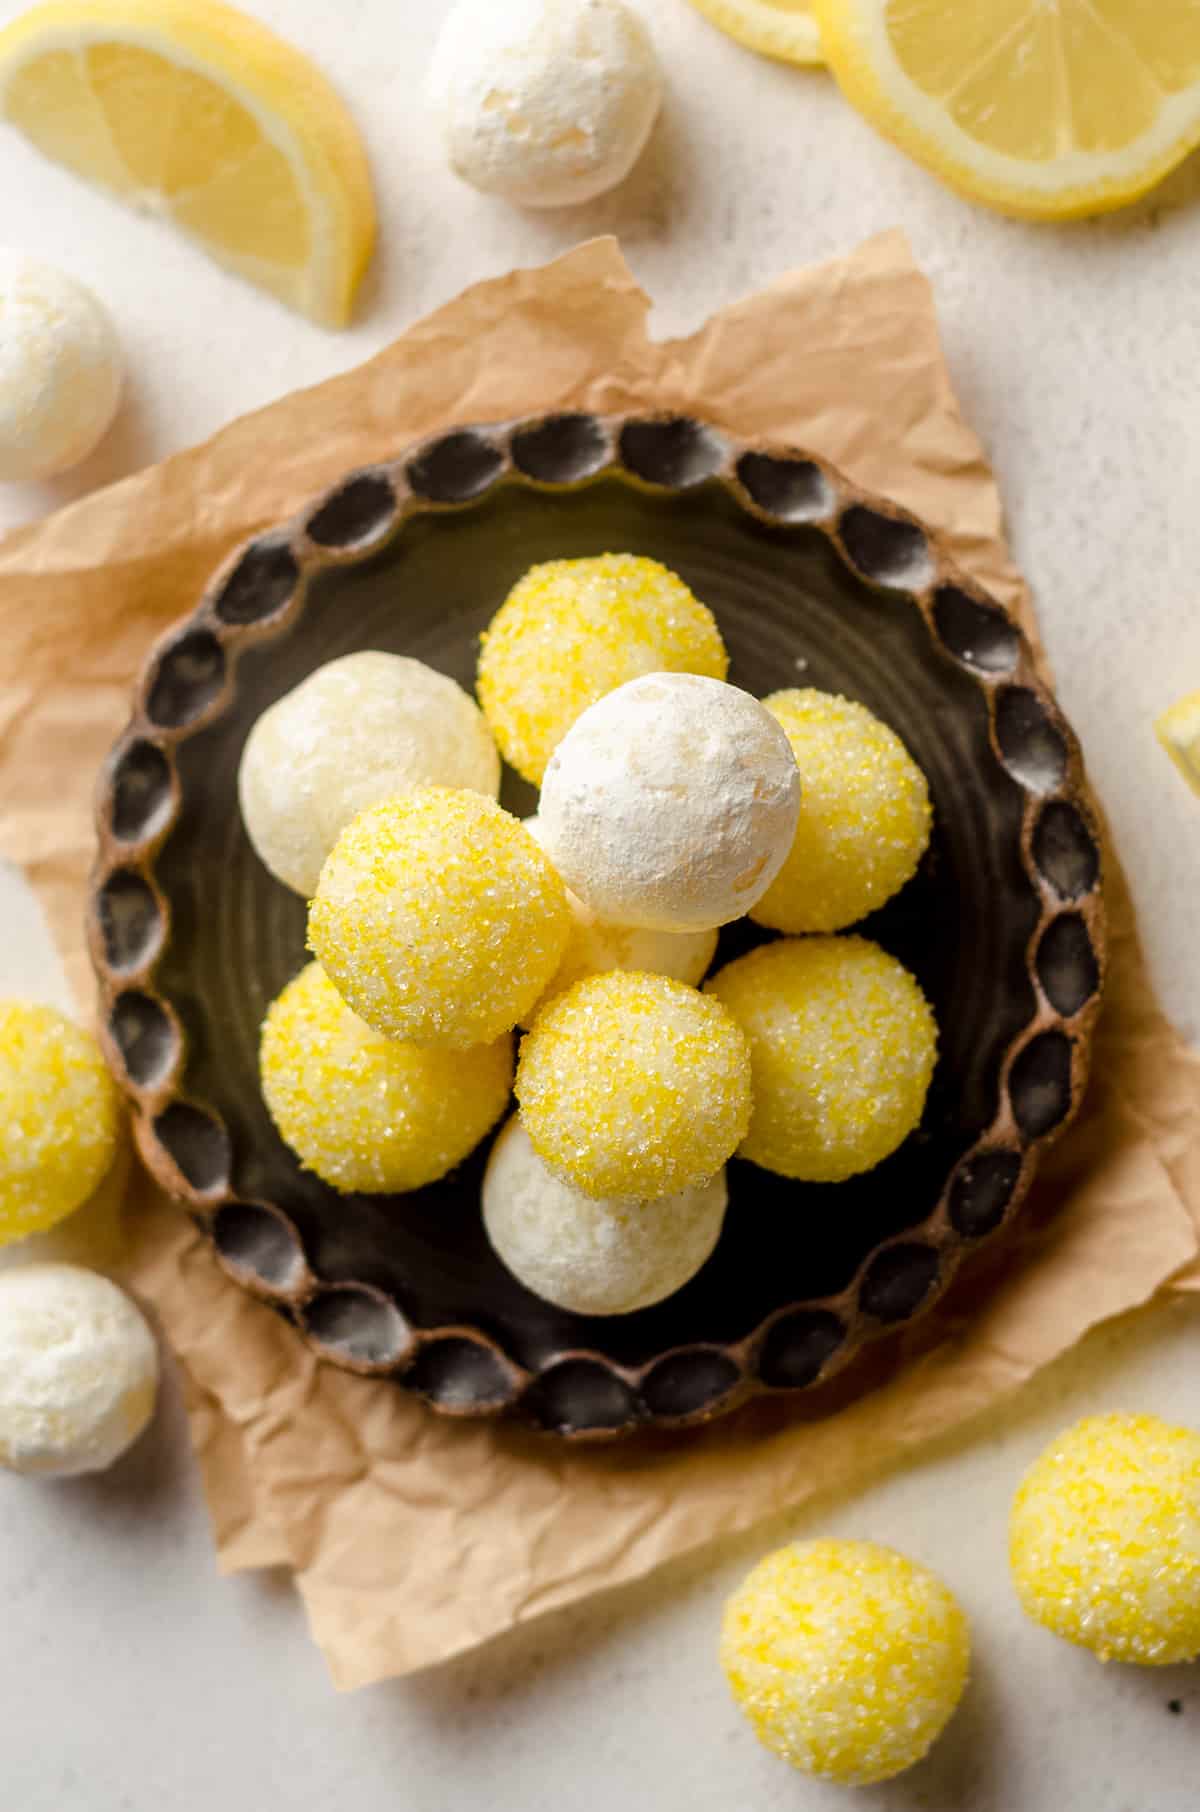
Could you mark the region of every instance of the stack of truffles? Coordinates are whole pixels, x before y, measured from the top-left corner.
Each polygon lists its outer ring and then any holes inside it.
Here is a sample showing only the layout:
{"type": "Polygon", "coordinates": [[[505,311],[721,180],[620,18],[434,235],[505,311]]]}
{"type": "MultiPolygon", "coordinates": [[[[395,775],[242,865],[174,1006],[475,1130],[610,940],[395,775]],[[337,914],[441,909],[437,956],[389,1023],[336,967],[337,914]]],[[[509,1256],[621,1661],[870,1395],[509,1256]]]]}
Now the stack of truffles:
{"type": "Polygon", "coordinates": [[[734,1153],[787,1177],[833,1183],[870,1169],[897,1148],[919,1122],[937,1051],[934,1017],[916,982],[894,958],[864,937],[833,935],[870,913],[912,878],[929,839],[931,814],[926,781],[897,737],[859,704],[810,690],[784,690],[760,702],[726,680],[729,660],[713,615],[675,574],[650,559],[620,553],[535,566],[513,589],[482,639],[477,704],[452,680],[407,657],[361,652],[324,666],[266,712],[248,737],[239,778],[243,818],[255,849],[276,878],[308,897],[311,962],[270,1007],[261,1040],[262,1090],[278,1131],[304,1165],[341,1192],[407,1192],[434,1182],[460,1163],[503,1117],[514,1087],[518,1110],[494,1142],[483,1186],[483,1221],[500,1260],[537,1295],[579,1314],[627,1314],[678,1291],[713,1252],[727,1205],[724,1165],[734,1153]],[[710,975],[719,927],[747,915],[777,936],[710,975]],[[541,790],[537,815],[522,824],[498,804],[502,758],[541,790]]]}

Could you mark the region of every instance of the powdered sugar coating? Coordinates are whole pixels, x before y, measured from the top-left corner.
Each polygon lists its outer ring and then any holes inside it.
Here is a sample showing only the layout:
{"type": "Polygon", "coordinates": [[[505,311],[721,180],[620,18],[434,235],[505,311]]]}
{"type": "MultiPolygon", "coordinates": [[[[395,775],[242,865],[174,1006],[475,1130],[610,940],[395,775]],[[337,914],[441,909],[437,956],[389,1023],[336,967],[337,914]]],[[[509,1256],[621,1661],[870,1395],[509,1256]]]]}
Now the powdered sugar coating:
{"type": "Polygon", "coordinates": [[[567,886],[604,922],[676,932],[710,929],[746,914],[770,885],[791,848],[800,804],[800,780],[787,736],[753,696],[722,681],[685,673],[654,673],[623,684],[586,710],[556,749],[547,769],[538,812],[544,846],[567,886]]]}
{"type": "Polygon", "coordinates": [[[239,770],[239,796],[245,829],[259,857],[277,879],[309,899],[315,892],[323,863],[343,829],[358,812],[379,801],[425,785],[468,788],[495,798],[500,787],[500,759],[489,729],[476,704],[454,680],[413,658],[366,650],[324,664],[261,715],[247,738],[239,770]]]}
{"type": "Polygon", "coordinates": [[[444,23],[430,68],[427,91],[438,116],[448,159],[457,174],[476,188],[525,207],[558,207],[587,201],[616,185],[628,174],[647,141],[661,102],[662,80],[652,41],[640,18],[617,0],[460,0],[444,23]]]}
{"type": "Polygon", "coordinates": [[[488,1237],[501,1260],[525,1286],[553,1304],[576,1313],[592,1315],[628,1314],[662,1300],[678,1291],[705,1264],[719,1237],[728,1200],[724,1169],[708,1182],[650,1203],[596,1199],[580,1192],[552,1173],[538,1157],[519,1118],[514,1116],[500,1133],[490,1155],[482,1190],[483,1218],[488,1237]]]}
{"type": "Polygon", "coordinates": [[[0,481],[42,480],[62,473],[85,459],[110,427],[119,403],[123,379],[123,362],[117,335],[107,311],[89,289],[60,270],[17,251],[0,248],[0,481]]]}

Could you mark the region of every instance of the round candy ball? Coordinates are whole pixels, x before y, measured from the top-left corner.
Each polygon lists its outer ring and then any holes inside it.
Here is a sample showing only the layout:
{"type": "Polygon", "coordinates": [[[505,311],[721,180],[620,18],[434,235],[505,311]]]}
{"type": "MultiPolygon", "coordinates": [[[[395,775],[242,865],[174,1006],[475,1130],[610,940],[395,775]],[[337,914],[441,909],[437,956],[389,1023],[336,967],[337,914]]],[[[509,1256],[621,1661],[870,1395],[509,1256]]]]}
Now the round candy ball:
{"type": "Polygon", "coordinates": [[[0,1272],[0,1465],[22,1474],[68,1477],[107,1468],[137,1439],[152,1417],[157,1394],[158,1358],[156,1343],[141,1312],[124,1292],[101,1275],[67,1264],[37,1264],[0,1272]]]}
{"type": "Polygon", "coordinates": [[[649,1202],[709,1182],[744,1138],[750,1114],[750,1063],[745,1038],[725,1008],[686,985],[663,976],[615,971],[583,980],[549,1003],[522,1042],[515,1087],[524,1125],[539,1158],[563,1181],[589,1196],[649,1202]]]}
{"type": "MultiPolygon", "coordinates": [[[[571,927],[564,956],[550,984],[529,1015],[529,1024],[548,1001],[586,976],[616,970],[663,974],[695,986],[706,974],[717,948],[717,930],[675,933],[603,924],[568,888],[566,897],[571,916],[571,927]]],[[[541,843],[541,828],[537,817],[523,821],[528,832],[541,843]]]]}
{"type": "Polygon", "coordinates": [[[726,1604],[719,1656],[733,1695],[762,1743],[803,1773],[846,1784],[864,1785],[889,1779],[922,1760],[958,1706],[968,1675],[970,1649],[967,1619],[951,1592],[933,1573],[892,1550],[864,1541],[816,1540],[780,1548],[758,1564],[726,1604]]]}
{"type": "Polygon", "coordinates": [[[723,679],[729,661],[713,615],[675,574],[657,562],[629,554],[607,554],[599,557],[555,561],[534,567],[516,584],[483,636],[477,683],[480,702],[505,759],[532,784],[540,785],[553,750],[586,708],[628,680],[655,671],[692,672],[723,679]]]}
{"type": "Polygon", "coordinates": [[[471,789],[495,797],[500,786],[500,760],[492,736],[476,704],[452,679],[411,658],[371,651],[348,655],[320,667],[259,717],[246,741],[239,770],[239,794],[245,830],[263,863],[277,879],[309,899],[315,891],[323,864],[341,831],[362,808],[426,784],[471,789]]]}
{"type": "Polygon", "coordinates": [[[1093,1651],[1100,1659],[1163,1666],[1200,1657],[1200,1433],[1150,1416],[1115,1413],[1083,1419],[1054,1440],[1028,1471],[1016,1495],[1010,1516],[1010,1560],[1017,1593],[1027,1614],[1055,1634],[1093,1651]]]}
{"type": "Polygon", "coordinates": [[[776,693],[762,701],[787,734],[801,778],[802,802],[791,851],[773,882],[751,911],[758,923],[789,933],[835,932],[861,919],[888,900],[911,879],[930,840],[931,808],[926,779],[898,736],[860,703],[810,689],[794,689],[776,693]]]}
{"type": "Polygon", "coordinates": [[[787,738],[777,723],[750,694],[718,680],[682,673],[655,673],[624,684],[585,711],[555,751],[547,768],[539,808],[542,843],[565,883],[602,921],[673,932],[708,930],[746,914],[769,886],[791,848],[800,802],[800,780],[787,738]]]}
{"type": "Polygon", "coordinates": [[[343,831],[323,868],[308,920],[310,947],[351,1008],[368,1024],[392,1038],[454,1048],[491,1043],[527,1015],[554,973],[565,949],[570,921],[563,885],[538,844],[518,822],[492,799],[465,789],[423,788],[367,808],[343,831]]]}
{"type": "Polygon", "coordinates": [[[608,1316],[630,1313],[667,1298],[683,1287],[709,1258],[719,1238],[728,1199],[723,1169],[709,1182],[651,1202],[600,1200],[581,1193],[550,1172],[538,1157],[520,1120],[515,1116],[499,1134],[490,1156],[482,1188],[483,1220],[490,1242],[504,1265],[531,1291],[557,1306],[579,1314],[608,1316]]]}
{"type": "Polygon", "coordinates": [[[370,1028],[347,1006],[318,963],[311,963],[285,988],[266,1014],[260,1042],[260,1076],[266,1105],[277,1130],[304,1166],[341,1192],[396,1193],[414,1190],[436,1181],[465,1159],[501,1116],[509,1098],[514,1066],[512,1035],[506,1033],[492,1043],[460,1051],[428,1048],[393,1040],[370,1028]]]}
{"type": "Polygon", "coordinates": [[[448,161],[457,174],[476,188],[523,207],[550,208],[586,202],[616,185],[629,173],[647,141],[661,102],[662,79],[652,40],[638,16],[616,0],[459,0],[442,28],[428,76],[429,98],[438,116],[448,161]]]}
{"type": "Polygon", "coordinates": [[[894,957],[863,937],[782,940],[760,947],[722,968],[705,989],[728,1008],[749,1039],[753,1072],[753,1116],[740,1155],[782,1175],[813,1182],[836,1182],[871,1169],[895,1150],[920,1122],[936,1056],[937,1032],[934,1016],[916,981],[894,957]]]}
{"type": "Polygon", "coordinates": [[[52,1227],[82,1205],[98,1186],[115,1157],[120,1127],[119,1097],[94,1038],[60,1012],[43,1004],[8,1000],[0,1005],[0,1246],[52,1227]]]}
{"type": "Polygon", "coordinates": [[[123,380],[121,349],[109,315],[89,289],[59,270],[15,250],[0,250],[0,481],[44,480],[70,469],[91,453],[111,425],[118,406],[123,380]]]}

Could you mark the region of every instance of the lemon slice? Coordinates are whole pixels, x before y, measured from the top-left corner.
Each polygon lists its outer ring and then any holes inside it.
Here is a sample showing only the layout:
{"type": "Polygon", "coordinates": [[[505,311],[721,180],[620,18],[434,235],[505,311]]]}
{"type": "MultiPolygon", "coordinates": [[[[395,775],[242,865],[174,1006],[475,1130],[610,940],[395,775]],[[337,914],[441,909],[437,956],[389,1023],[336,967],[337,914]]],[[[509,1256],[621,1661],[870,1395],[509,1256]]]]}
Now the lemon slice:
{"type": "Polygon", "coordinates": [[[728,35],[748,48],[779,60],[812,65],[824,62],[818,30],[813,14],[812,0],[691,0],[692,5],[728,35]]]}
{"type": "Polygon", "coordinates": [[[1059,220],[1097,213],[1126,204],[1153,186],[1200,142],[1200,6],[1185,0],[898,0],[813,0],[827,59],[847,97],[877,128],[963,193],[1008,213],[1059,220]]]}
{"type": "Polygon", "coordinates": [[[1158,738],[1192,788],[1200,794],[1200,691],[1196,691],[1181,699],[1158,718],[1155,727],[1158,738]]]}
{"type": "Polygon", "coordinates": [[[137,208],[166,216],[219,262],[324,325],[343,325],[374,241],[375,217],[367,158],[356,128],[334,90],[309,60],[254,20],[213,0],[49,0],[0,30],[0,115],[21,130],[44,154],[137,208]]]}

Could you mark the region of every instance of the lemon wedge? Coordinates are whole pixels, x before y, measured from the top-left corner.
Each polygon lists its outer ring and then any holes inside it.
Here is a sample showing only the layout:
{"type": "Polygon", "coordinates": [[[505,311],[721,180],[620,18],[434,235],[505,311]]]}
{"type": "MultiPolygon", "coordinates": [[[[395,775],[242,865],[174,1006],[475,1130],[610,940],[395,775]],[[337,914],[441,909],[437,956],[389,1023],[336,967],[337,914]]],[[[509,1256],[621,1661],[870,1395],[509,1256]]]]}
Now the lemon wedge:
{"type": "Polygon", "coordinates": [[[162,215],[199,243],[217,261],[325,326],[343,325],[374,243],[375,215],[367,158],[355,125],[326,78],[308,59],[256,21],[214,0],[48,0],[0,30],[0,116],[22,131],[42,153],[138,209],[162,215]]]}
{"type": "Polygon", "coordinates": [[[1200,142],[1200,7],[1185,0],[872,0],[812,0],[826,57],[847,97],[877,128],[967,196],[1006,212],[1033,218],[1065,219],[1103,212],[1128,203],[1155,185],[1200,142]]]}
{"type": "Polygon", "coordinates": [[[813,15],[812,0],[690,0],[694,7],[728,35],[748,48],[778,60],[811,65],[823,62],[819,32],[813,15]]]}
{"type": "Polygon", "coordinates": [[[1158,718],[1155,727],[1159,740],[1193,790],[1200,794],[1200,691],[1196,691],[1179,700],[1158,718]]]}

